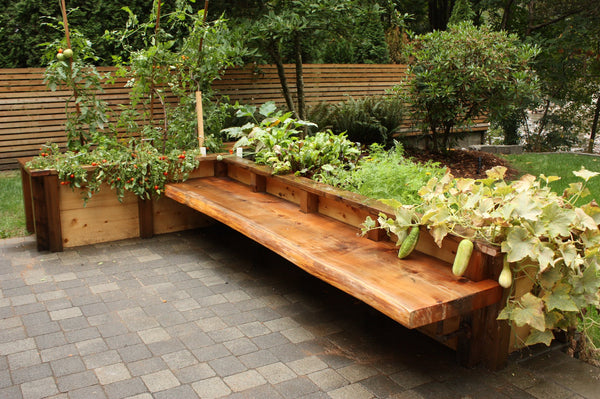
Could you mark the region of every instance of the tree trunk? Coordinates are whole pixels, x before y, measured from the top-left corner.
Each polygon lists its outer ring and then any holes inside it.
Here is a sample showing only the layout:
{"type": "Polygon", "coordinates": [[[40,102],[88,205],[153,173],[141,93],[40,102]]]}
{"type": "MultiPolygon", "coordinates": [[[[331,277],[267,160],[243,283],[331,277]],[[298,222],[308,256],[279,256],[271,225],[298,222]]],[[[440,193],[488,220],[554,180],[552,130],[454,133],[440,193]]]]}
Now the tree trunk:
{"type": "Polygon", "coordinates": [[[285,74],[285,70],[283,64],[282,58],[280,53],[276,42],[271,42],[269,48],[268,46],[268,51],[270,54],[277,67],[278,74],[284,97],[289,111],[295,113],[295,109],[293,100],[289,88],[285,74]]]}
{"type": "Polygon", "coordinates": [[[534,151],[536,152],[540,152],[541,150],[541,136],[545,127],[547,119],[547,115],[549,110],[550,104],[550,100],[546,100],[546,103],[543,115],[542,116],[539,121],[539,125],[537,130],[536,132],[534,151]]]}
{"type": "Polygon", "coordinates": [[[298,118],[302,120],[306,119],[305,110],[305,98],[304,91],[303,70],[302,49],[300,33],[297,32],[294,37],[295,57],[296,81],[297,90],[298,112],[298,118]]]}
{"type": "Polygon", "coordinates": [[[506,30],[508,29],[511,15],[511,9],[514,3],[514,0],[507,0],[504,5],[503,10],[502,19],[500,29],[502,30],[506,30]]]}
{"type": "Polygon", "coordinates": [[[428,0],[428,13],[430,26],[432,30],[446,30],[449,17],[450,17],[451,12],[454,1],[452,0],[428,0]]]}
{"type": "Polygon", "coordinates": [[[588,153],[593,153],[594,151],[594,147],[600,114],[600,93],[598,93],[598,96],[596,100],[596,104],[593,122],[592,124],[590,137],[588,147],[588,153]]]}

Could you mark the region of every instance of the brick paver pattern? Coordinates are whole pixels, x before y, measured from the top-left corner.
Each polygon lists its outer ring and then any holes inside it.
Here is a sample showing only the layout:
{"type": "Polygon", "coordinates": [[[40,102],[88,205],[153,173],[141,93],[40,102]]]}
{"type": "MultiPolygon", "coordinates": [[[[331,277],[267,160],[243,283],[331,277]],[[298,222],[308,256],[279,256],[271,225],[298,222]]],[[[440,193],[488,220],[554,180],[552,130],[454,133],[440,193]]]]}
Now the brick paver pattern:
{"type": "Polygon", "coordinates": [[[600,398],[600,370],[553,350],[528,360],[512,359],[505,371],[489,372],[482,368],[467,370],[457,365],[452,351],[417,332],[408,331],[367,306],[308,275],[291,264],[220,225],[201,230],[68,249],[61,253],[37,252],[33,238],[0,240],[0,399],[77,398],[325,398],[600,398]]]}

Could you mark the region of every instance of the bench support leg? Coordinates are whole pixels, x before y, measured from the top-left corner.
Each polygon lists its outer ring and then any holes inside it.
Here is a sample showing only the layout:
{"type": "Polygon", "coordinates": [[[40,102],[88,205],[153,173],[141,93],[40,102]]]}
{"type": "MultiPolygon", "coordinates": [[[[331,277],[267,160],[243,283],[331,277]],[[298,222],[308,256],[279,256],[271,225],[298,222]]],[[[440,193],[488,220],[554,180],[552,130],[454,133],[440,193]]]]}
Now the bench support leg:
{"type": "Polygon", "coordinates": [[[457,354],[459,362],[466,367],[472,367],[480,363],[492,370],[498,370],[502,368],[506,365],[508,354],[510,335],[510,326],[504,321],[496,319],[500,308],[500,304],[495,304],[475,311],[469,316],[463,319],[463,323],[467,325],[467,333],[459,335],[458,340],[457,354]]]}

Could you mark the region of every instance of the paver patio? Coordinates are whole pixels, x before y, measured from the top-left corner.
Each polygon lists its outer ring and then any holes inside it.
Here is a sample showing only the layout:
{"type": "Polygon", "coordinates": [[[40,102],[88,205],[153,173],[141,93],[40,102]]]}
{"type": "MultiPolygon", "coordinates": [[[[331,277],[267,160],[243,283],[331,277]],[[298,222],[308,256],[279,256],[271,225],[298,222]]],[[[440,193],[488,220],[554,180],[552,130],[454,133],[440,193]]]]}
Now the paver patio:
{"type": "Polygon", "coordinates": [[[529,398],[600,398],[600,369],[568,357],[556,348],[541,353],[513,356],[507,368],[495,373],[482,368],[464,369],[456,364],[453,352],[419,333],[406,329],[349,296],[316,279],[231,230],[218,225],[201,230],[83,247],[59,253],[38,253],[32,238],[0,240],[0,398],[184,398],[529,398]]]}

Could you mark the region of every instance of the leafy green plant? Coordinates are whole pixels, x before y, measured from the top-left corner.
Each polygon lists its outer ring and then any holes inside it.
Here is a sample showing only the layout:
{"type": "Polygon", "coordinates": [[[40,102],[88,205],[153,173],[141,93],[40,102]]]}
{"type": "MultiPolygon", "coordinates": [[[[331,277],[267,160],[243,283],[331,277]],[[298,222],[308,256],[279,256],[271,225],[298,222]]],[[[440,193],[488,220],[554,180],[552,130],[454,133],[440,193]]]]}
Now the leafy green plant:
{"type": "Polygon", "coordinates": [[[359,142],[364,145],[369,145],[373,143],[379,143],[388,146],[392,144],[392,135],[403,122],[406,115],[406,106],[398,96],[367,96],[369,97],[355,98],[349,97],[348,99],[337,104],[320,104],[312,108],[309,113],[310,120],[314,121],[320,126],[329,126],[333,131],[338,133],[345,132],[351,141],[359,142]]]}
{"type": "Polygon", "coordinates": [[[416,204],[421,200],[417,192],[433,177],[440,177],[444,175],[445,169],[441,168],[438,164],[429,162],[424,164],[416,163],[405,157],[403,147],[399,142],[391,150],[387,151],[381,145],[375,144],[371,145],[367,154],[361,158],[355,168],[351,169],[331,168],[326,168],[320,173],[314,176],[316,180],[373,198],[381,198],[394,199],[404,204],[416,204]]]}
{"type": "MultiPolygon", "coordinates": [[[[395,218],[390,218],[382,214],[378,219],[379,227],[400,236],[415,225],[426,225],[439,247],[446,235],[451,234],[472,240],[481,240],[498,246],[505,255],[505,271],[530,281],[530,291],[516,298],[514,288],[498,318],[509,320],[518,326],[530,325],[532,331],[525,342],[526,346],[541,343],[549,345],[554,336],[554,329],[569,330],[577,324],[578,317],[589,306],[598,307],[600,303],[600,228],[600,206],[593,201],[580,207],[573,205],[587,193],[586,182],[599,173],[584,169],[574,172],[583,182],[572,183],[562,196],[551,191],[549,184],[559,177],[534,176],[528,175],[509,183],[504,180],[505,167],[497,167],[488,171],[486,179],[455,179],[449,173],[441,178],[432,178],[419,192],[422,202],[416,205],[402,205],[395,201],[387,201],[395,210],[395,218]]],[[[369,219],[365,224],[366,229],[376,228],[375,221],[369,219]]],[[[504,275],[501,279],[505,285],[513,279],[504,275]]]]}
{"type": "MultiPolygon", "coordinates": [[[[178,148],[194,148],[197,144],[196,91],[202,91],[204,115],[207,120],[211,119],[210,113],[215,110],[219,113],[218,107],[211,106],[210,101],[212,94],[211,83],[220,77],[228,67],[240,64],[243,56],[249,54],[244,46],[243,37],[228,28],[226,20],[222,17],[210,22],[204,21],[204,10],[194,14],[187,1],[177,2],[177,9],[161,17],[171,26],[187,30],[187,34],[179,43],[160,26],[161,16],[158,12],[157,3],[147,22],[140,23],[138,18],[128,7],[123,8],[130,15],[125,29],[108,33],[104,36],[113,41],[121,43],[130,56],[126,61],[117,57],[116,62],[119,67],[118,75],[129,77],[128,85],[131,89],[132,111],[139,105],[142,109],[141,115],[133,113],[124,116],[127,120],[122,123],[133,136],[141,132],[143,137],[151,139],[156,147],[166,153],[178,148]],[[160,115],[154,112],[153,102],[157,100],[161,103],[163,111],[160,115]],[[167,95],[175,95],[179,101],[174,106],[166,102],[167,95]],[[145,124],[143,128],[132,122],[136,120],[151,121],[150,125],[145,124]],[[135,46],[140,41],[146,45],[141,50],[135,46]]],[[[220,151],[221,141],[217,138],[208,138],[207,143],[212,151],[220,151]]]]}
{"type": "MultiPolygon", "coordinates": [[[[67,148],[76,149],[91,143],[95,140],[97,135],[108,133],[104,130],[109,118],[107,104],[98,98],[97,94],[103,91],[100,81],[110,79],[110,73],[100,74],[92,63],[97,60],[90,41],[76,30],[72,30],[70,35],[72,49],[68,49],[66,39],[57,40],[47,45],[45,56],[48,65],[45,71],[45,81],[49,89],[53,91],[59,89],[70,91],[70,96],[65,103],[66,120],[67,148]],[[71,57],[64,57],[63,52],[72,51],[71,57]]],[[[57,30],[61,30],[60,26],[48,24],[52,26],[57,30]]]]}
{"type": "Polygon", "coordinates": [[[291,118],[292,113],[278,110],[273,102],[268,102],[257,108],[253,106],[240,106],[236,116],[241,117],[253,118],[254,122],[248,122],[243,126],[224,129],[231,137],[239,139],[234,147],[243,147],[249,150],[255,161],[260,164],[265,164],[273,167],[274,173],[288,173],[293,172],[303,175],[311,175],[318,172],[323,168],[341,168],[352,167],[360,155],[360,151],[355,144],[347,139],[344,134],[336,135],[330,131],[318,132],[314,135],[300,139],[303,127],[317,127],[314,123],[291,118]],[[257,113],[264,118],[259,122],[254,115],[257,113]]]}
{"type": "Polygon", "coordinates": [[[493,32],[487,27],[477,27],[467,21],[449,27],[447,31],[437,30],[433,32],[415,37],[407,51],[410,61],[406,80],[397,88],[399,95],[404,96],[411,107],[413,122],[430,135],[433,149],[437,151],[448,149],[454,136],[450,136],[456,127],[468,127],[479,117],[486,116],[498,120],[504,114],[514,109],[520,109],[534,100],[538,89],[536,76],[530,69],[529,64],[538,52],[537,48],[521,43],[516,35],[509,35],[504,32],[493,32]]]}

